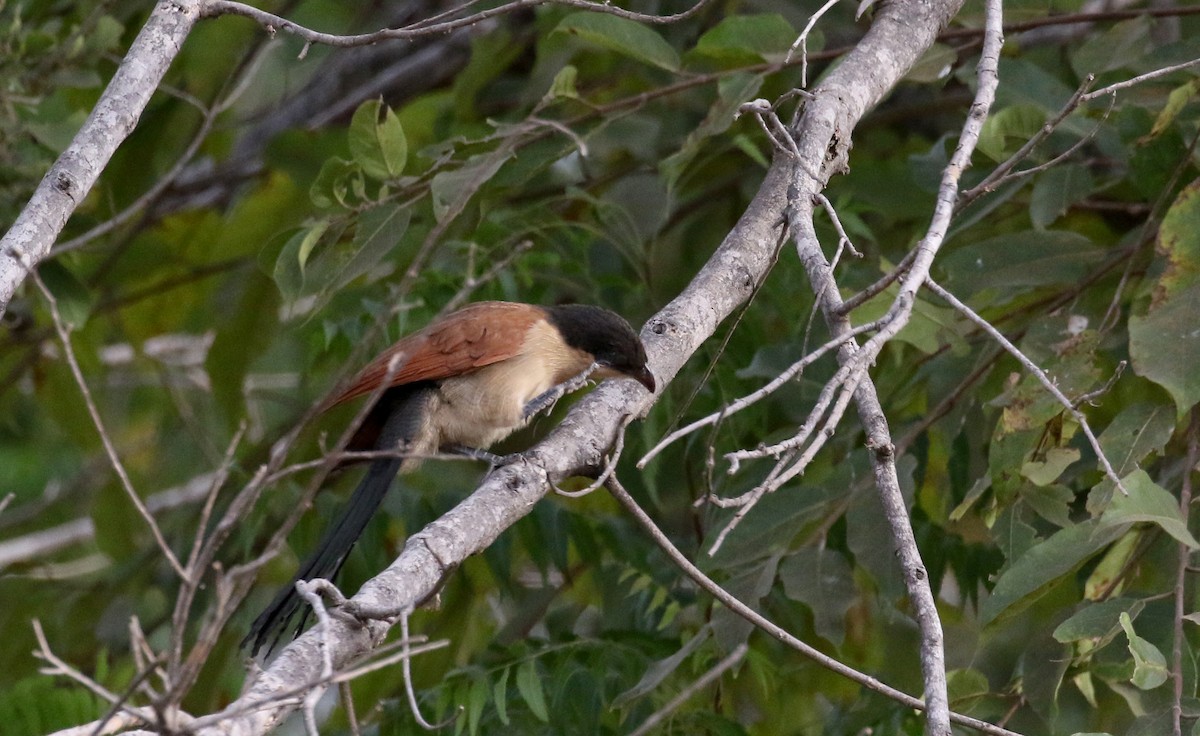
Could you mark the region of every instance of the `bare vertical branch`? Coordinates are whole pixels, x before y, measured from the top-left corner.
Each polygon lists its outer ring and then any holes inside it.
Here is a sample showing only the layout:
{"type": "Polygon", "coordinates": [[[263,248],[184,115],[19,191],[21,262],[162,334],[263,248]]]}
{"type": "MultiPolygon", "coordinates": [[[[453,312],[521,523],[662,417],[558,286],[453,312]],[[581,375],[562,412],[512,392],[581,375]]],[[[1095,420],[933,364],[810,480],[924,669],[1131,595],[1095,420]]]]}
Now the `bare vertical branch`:
{"type": "MultiPolygon", "coordinates": [[[[895,451],[886,419],[872,381],[867,376],[855,386],[855,401],[868,438],[877,486],[892,533],[907,590],[921,633],[921,660],[925,682],[927,735],[948,736],[950,725],[942,629],[926,571],[917,548],[895,468],[895,451]]],[[[977,93],[955,151],[943,173],[934,211],[926,234],[917,247],[912,264],[901,279],[899,293],[885,319],[886,325],[860,349],[849,341],[838,352],[839,361],[864,372],[882,348],[907,322],[920,288],[948,229],[962,172],[966,169],[998,84],[997,65],[1002,42],[1002,17],[1000,0],[989,0],[984,45],[979,64],[977,93]]],[[[825,182],[812,177],[808,166],[796,165],[789,218],[799,254],[834,338],[846,334],[851,328],[831,267],[820,248],[813,224],[813,202],[825,182]]],[[[817,101],[806,108],[797,136],[804,160],[823,162],[822,176],[828,176],[845,163],[847,135],[836,108],[822,109],[822,97],[843,95],[841,72],[848,64],[841,65],[814,91],[817,101]],[[830,145],[836,147],[837,155],[825,155],[830,145]]],[[[923,51],[934,39],[908,40],[914,48],[923,51]]]]}

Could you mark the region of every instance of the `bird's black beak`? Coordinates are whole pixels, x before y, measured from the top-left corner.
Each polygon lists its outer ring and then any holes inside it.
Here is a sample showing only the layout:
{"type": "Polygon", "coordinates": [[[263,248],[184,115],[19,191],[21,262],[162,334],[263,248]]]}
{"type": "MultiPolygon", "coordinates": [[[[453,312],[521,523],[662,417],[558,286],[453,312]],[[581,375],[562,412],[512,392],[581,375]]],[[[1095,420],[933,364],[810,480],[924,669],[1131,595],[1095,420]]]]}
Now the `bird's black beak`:
{"type": "Polygon", "coordinates": [[[634,371],[629,372],[627,375],[640,383],[651,393],[655,393],[656,389],[656,382],[653,375],[646,366],[642,367],[634,371]]]}

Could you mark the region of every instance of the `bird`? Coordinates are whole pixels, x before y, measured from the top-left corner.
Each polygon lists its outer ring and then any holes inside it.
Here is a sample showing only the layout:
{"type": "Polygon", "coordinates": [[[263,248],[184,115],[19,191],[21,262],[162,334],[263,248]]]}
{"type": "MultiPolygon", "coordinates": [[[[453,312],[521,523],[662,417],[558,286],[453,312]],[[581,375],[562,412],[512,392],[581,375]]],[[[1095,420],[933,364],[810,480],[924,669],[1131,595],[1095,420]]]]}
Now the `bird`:
{"type": "MultiPolygon", "coordinates": [[[[252,624],[242,643],[255,657],[265,645],[269,656],[304,603],[295,589],[295,581],[335,578],[348,555],[382,501],[397,474],[415,469],[423,457],[441,451],[458,452],[499,464],[502,460],[485,450],[527,424],[537,414],[552,407],[559,398],[593,380],[615,377],[632,378],[654,394],[656,386],[641,339],[625,319],[604,307],[580,304],[544,306],[513,302],[487,301],[470,304],[439,318],[387,348],[321,405],[322,411],[366,395],[376,398],[344,449],[392,453],[371,460],[363,478],[336,520],[327,528],[317,548],[252,624]]],[[[307,610],[292,635],[297,637],[305,624],[307,610]]]]}

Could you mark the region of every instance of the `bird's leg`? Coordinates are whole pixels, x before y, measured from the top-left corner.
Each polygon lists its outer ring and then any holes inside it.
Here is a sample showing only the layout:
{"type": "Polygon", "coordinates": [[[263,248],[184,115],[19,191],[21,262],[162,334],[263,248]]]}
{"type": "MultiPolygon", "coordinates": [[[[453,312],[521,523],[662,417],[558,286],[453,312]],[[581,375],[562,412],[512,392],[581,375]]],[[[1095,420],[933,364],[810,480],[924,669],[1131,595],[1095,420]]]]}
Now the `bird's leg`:
{"type": "Polygon", "coordinates": [[[520,453],[513,453],[501,456],[482,449],[456,444],[452,444],[441,447],[447,452],[464,456],[470,458],[487,462],[489,466],[484,476],[485,479],[502,466],[507,465],[521,458],[520,453]]]}
{"type": "Polygon", "coordinates": [[[444,450],[450,453],[464,456],[472,459],[484,461],[490,464],[493,468],[505,463],[506,456],[503,457],[482,449],[458,444],[443,445],[444,450]]]}
{"type": "Polygon", "coordinates": [[[552,407],[564,395],[575,391],[583,387],[588,381],[591,374],[599,368],[598,364],[592,363],[589,367],[574,377],[549,389],[528,402],[525,406],[523,412],[523,419],[528,420],[539,413],[552,407]]]}

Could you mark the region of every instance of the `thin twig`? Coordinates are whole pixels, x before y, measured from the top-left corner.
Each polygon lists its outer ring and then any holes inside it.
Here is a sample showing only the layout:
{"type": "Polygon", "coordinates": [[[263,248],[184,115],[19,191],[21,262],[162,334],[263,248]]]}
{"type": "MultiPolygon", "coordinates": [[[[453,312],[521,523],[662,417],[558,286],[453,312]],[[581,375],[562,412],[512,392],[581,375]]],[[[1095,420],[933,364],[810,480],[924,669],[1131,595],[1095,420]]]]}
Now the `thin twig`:
{"type": "Polygon", "coordinates": [[[171,639],[168,670],[175,676],[182,661],[187,620],[195,596],[205,572],[197,566],[204,544],[205,535],[219,491],[227,479],[234,462],[236,449],[244,435],[247,425],[243,420],[234,435],[217,470],[212,473],[208,492],[201,510],[187,564],[188,575],[177,596],[172,618],[171,639]]]}
{"type": "Polygon", "coordinates": [[[1121,90],[1189,68],[1200,66],[1200,59],[1196,59],[1162,68],[1096,90],[1083,95],[1082,101],[1087,102],[1106,95],[1111,95],[1121,90]]]}
{"type": "Polygon", "coordinates": [[[223,15],[237,15],[251,19],[273,33],[281,31],[294,35],[308,43],[340,47],[362,46],[392,39],[406,40],[433,35],[441,35],[461,28],[475,25],[490,18],[542,5],[559,5],[609,14],[643,23],[665,24],[684,20],[699,12],[711,0],[700,0],[692,7],[681,13],[663,16],[633,12],[609,4],[582,0],[516,0],[460,18],[433,23],[416,23],[402,28],[384,29],[365,34],[341,35],[314,31],[295,22],[248,5],[230,0],[206,0],[203,15],[208,18],[223,15]]]}
{"type": "Polygon", "coordinates": [[[801,78],[800,87],[805,89],[808,85],[807,68],[808,59],[807,50],[807,40],[812,30],[821,17],[827,13],[839,0],[826,0],[828,1],[811,16],[797,38],[789,48],[785,58],[785,63],[791,63],[797,50],[801,52],[801,78]]]}
{"type": "Polygon", "coordinates": [[[446,720],[436,724],[431,723],[426,720],[420,710],[413,685],[411,671],[411,659],[408,648],[409,642],[409,618],[412,609],[406,609],[400,613],[402,652],[402,671],[406,694],[411,713],[418,724],[426,730],[433,731],[444,727],[455,721],[463,711],[462,705],[446,720]]]}
{"type": "MultiPolygon", "coordinates": [[[[330,678],[316,678],[267,697],[248,701],[222,711],[194,718],[188,725],[192,731],[198,732],[205,728],[235,719],[247,713],[274,706],[290,701],[295,702],[299,696],[317,687],[350,681],[368,672],[390,666],[403,657],[403,654],[395,654],[387,658],[341,673],[336,673],[330,678]]],[[[449,644],[444,639],[436,642],[409,648],[407,656],[414,656],[444,648],[449,644]]]]}
{"type": "Polygon", "coordinates": [[[928,288],[961,313],[998,343],[1030,372],[1079,424],[1093,450],[1096,454],[1104,472],[1123,494],[1128,495],[1127,490],[1111,464],[1086,418],[1076,407],[1076,403],[1066,397],[1045,372],[1030,359],[989,322],[934,281],[930,276],[925,280],[928,288]]]}
{"type": "MultiPolygon", "coordinates": [[[[823,193],[817,193],[816,198],[829,216],[840,238],[838,246],[839,249],[844,246],[851,254],[857,258],[862,258],[863,256],[861,252],[855,248],[842,223],[833,205],[823,193]]],[[[835,255],[834,262],[834,268],[838,259],[835,255]]]]}
{"type": "Polygon", "coordinates": [[[356,711],[354,705],[352,691],[350,682],[343,682],[338,684],[339,695],[346,715],[351,736],[361,736],[361,729],[359,725],[356,711]]]}
{"type": "Polygon", "coordinates": [[[764,496],[773,492],[804,471],[828,438],[832,436],[859,384],[866,375],[866,366],[853,372],[853,374],[839,390],[836,401],[810,444],[802,450],[799,445],[788,448],[766,480],[747,493],[734,499],[727,499],[717,505],[741,507],[719,533],[708,550],[709,556],[715,556],[725,540],[764,496]],[[791,461],[796,455],[800,455],[799,460],[791,461]],[[788,463],[793,463],[785,470],[788,463]]]}
{"type": "Polygon", "coordinates": [[[627,428],[634,418],[633,414],[628,414],[621,422],[618,427],[613,448],[608,454],[602,471],[595,480],[583,489],[575,491],[569,491],[559,488],[556,484],[551,484],[557,494],[570,498],[578,498],[588,495],[603,485],[615,470],[624,448],[625,438],[627,428]]]}
{"type": "MultiPolygon", "coordinates": [[[[678,549],[630,495],[614,475],[605,485],[616,499],[635,519],[663,551],[688,577],[722,604],[772,637],[807,657],[815,663],[860,685],[911,708],[925,710],[923,701],[888,685],[833,658],[808,645],[739,600],[702,572],[678,549]]],[[[954,722],[993,736],[1021,736],[1016,733],[970,717],[951,712],[950,718],[954,722]]]]}
{"type": "Polygon", "coordinates": [[[46,662],[52,667],[42,671],[46,674],[55,674],[65,676],[80,684],[97,696],[110,704],[120,702],[118,696],[105,688],[93,679],[71,666],[54,654],[48,643],[39,619],[34,618],[31,622],[39,648],[34,655],[46,662]]]}
{"type": "MultiPolygon", "coordinates": [[[[836,347],[855,351],[854,358],[844,363],[822,389],[813,407],[795,435],[786,439],[769,445],[763,444],[753,449],[743,449],[726,453],[725,458],[730,464],[729,474],[735,474],[740,471],[741,461],[771,457],[778,458],[784,453],[804,446],[815,431],[826,426],[822,421],[831,407],[837,405],[836,401],[843,389],[852,384],[856,385],[869,365],[869,361],[863,358],[869,354],[864,350],[854,347],[852,343],[847,341],[849,335],[841,335],[836,347]]],[[[886,325],[889,321],[885,318],[879,321],[879,325],[886,325]]]]}
{"type": "Polygon", "coordinates": [[[839,314],[844,315],[848,314],[884,290],[907,272],[917,254],[917,248],[908,251],[903,259],[890,271],[872,284],[843,301],[839,310],[839,314]]]}
{"type": "Polygon", "coordinates": [[[35,270],[31,270],[30,275],[46,300],[67,361],[75,381],[82,394],[87,409],[111,464],[130,500],[149,528],[160,550],[176,573],[183,581],[188,579],[187,573],[167,543],[154,518],[134,488],[127,472],[104,425],[76,357],[70,338],[71,329],[64,321],[58,307],[58,302],[35,270]]]}
{"type": "Polygon", "coordinates": [[[713,425],[770,395],[802,373],[804,369],[849,339],[877,328],[878,322],[871,322],[855,328],[846,336],[828,341],[790,366],[761,388],[728,404],[719,411],[691,423],[669,434],[647,452],[637,463],[636,467],[642,469],[656,456],[667,447],[682,438],[704,427],[713,425]]]}
{"type": "MultiPolygon", "coordinates": [[[[334,674],[333,658],[329,638],[330,617],[320,594],[325,587],[334,587],[327,581],[320,578],[309,581],[296,581],[295,586],[296,591],[310,606],[317,620],[316,629],[320,632],[318,643],[321,656],[321,680],[331,680],[334,674]]],[[[320,736],[316,722],[315,709],[323,694],[322,688],[314,687],[304,696],[302,710],[304,723],[310,736],[320,736]]]]}
{"type": "Polygon", "coordinates": [[[1048,121],[1011,156],[999,165],[975,186],[960,193],[955,209],[961,210],[983,194],[994,190],[1015,166],[1023,160],[1069,116],[1079,105],[1094,81],[1094,75],[1089,74],[1055,116],[1048,121]]]}
{"type": "Polygon", "coordinates": [[[743,642],[738,645],[724,658],[647,718],[638,728],[631,732],[629,736],[645,736],[696,693],[705,688],[742,660],[749,648],[747,642],[743,642]]]}

